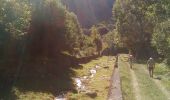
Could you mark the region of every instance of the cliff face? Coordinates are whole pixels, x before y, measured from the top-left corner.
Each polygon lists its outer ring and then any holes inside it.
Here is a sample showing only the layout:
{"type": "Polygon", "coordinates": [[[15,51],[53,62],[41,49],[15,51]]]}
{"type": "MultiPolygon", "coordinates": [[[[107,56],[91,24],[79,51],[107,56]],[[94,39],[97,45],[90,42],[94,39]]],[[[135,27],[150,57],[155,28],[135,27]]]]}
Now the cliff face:
{"type": "Polygon", "coordinates": [[[92,25],[102,21],[105,20],[109,20],[111,18],[112,14],[112,8],[114,1],[115,0],[60,0],[62,1],[64,5],[66,5],[69,10],[75,13],[78,17],[79,22],[80,22],[83,27],[88,28],[92,26],[92,25]]]}

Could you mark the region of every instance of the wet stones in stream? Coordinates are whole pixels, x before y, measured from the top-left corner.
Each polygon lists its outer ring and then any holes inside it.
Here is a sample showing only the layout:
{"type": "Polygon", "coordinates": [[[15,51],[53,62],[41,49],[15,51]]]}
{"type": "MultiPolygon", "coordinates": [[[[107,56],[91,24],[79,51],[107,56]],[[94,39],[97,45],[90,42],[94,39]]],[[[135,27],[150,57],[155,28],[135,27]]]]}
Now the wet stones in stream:
{"type": "Polygon", "coordinates": [[[92,80],[92,79],[97,72],[97,69],[102,68],[98,65],[95,66],[95,67],[89,70],[89,75],[81,77],[73,78],[76,85],[76,88],[78,92],[84,92],[88,95],[93,94],[92,91],[90,91],[87,87],[88,82],[91,80],[92,80]]]}

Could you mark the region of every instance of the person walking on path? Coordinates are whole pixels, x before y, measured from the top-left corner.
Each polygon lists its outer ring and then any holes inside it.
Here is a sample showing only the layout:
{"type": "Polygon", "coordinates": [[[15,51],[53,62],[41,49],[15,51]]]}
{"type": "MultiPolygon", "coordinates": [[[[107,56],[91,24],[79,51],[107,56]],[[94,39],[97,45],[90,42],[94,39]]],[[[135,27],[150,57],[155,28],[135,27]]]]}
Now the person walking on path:
{"type": "Polygon", "coordinates": [[[117,68],[118,68],[118,54],[116,54],[115,58],[116,58],[114,67],[117,68]]]}
{"type": "Polygon", "coordinates": [[[134,56],[130,54],[129,57],[129,64],[131,69],[132,69],[133,57],[134,56]]]}
{"type": "Polygon", "coordinates": [[[155,66],[155,62],[151,56],[147,62],[147,66],[149,73],[150,77],[153,77],[153,74],[155,66]]]}

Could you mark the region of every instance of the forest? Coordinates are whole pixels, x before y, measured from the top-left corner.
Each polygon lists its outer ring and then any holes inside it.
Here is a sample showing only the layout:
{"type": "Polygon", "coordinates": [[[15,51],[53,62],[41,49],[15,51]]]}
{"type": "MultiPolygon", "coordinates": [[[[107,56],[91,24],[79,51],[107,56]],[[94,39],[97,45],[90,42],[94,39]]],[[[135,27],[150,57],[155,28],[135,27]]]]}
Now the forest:
{"type": "MultiPolygon", "coordinates": [[[[0,0],[0,99],[5,100],[28,100],[23,98],[20,92],[31,91],[37,91],[34,95],[38,92],[46,93],[48,94],[36,94],[41,96],[44,95],[47,97],[52,98],[55,96],[64,92],[76,91],[72,77],[76,75],[73,69],[75,69],[81,76],[80,69],[84,69],[87,63],[95,59],[108,59],[104,57],[111,56],[113,57],[117,54],[133,54],[136,62],[145,61],[150,57],[154,58],[156,62],[161,64],[166,67],[168,76],[170,72],[169,68],[170,64],[170,0],[107,0],[107,3],[102,0],[98,1],[90,0],[85,1],[81,0],[80,1],[74,0],[72,2],[68,0],[6,0],[0,0]],[[84,5],[83,9],[80,5],[84,5]]],[[[32,100],[54,100],[49,98],[44,99],[32,96],[32,100]]],[[[81,96],[78,94],[79,99],[75,98],[68,100],[80,100],[81,96]]],[[[170,83],[168,79],[168,85],[170,88],[170,83]]],[[[104,100],[102,99],[94,99],[97,100],[104,100]]],[[[127,100],[134,100],[132,99],[124,99],[127,100]]],[[[90,98],[85,100],[91,100],[90,98]]]]}

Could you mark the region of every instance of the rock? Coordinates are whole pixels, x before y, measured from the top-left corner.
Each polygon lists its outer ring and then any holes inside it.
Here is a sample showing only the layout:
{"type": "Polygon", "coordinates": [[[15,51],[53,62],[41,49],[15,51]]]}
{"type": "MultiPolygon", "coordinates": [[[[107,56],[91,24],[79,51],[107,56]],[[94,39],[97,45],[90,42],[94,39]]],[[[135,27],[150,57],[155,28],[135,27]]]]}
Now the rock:
{"type": "Polygon", "coordinates": [[[91,75],[90,78],[94,77],[94,74],[96,74],[96,70],[95,69],[91,69],[90,72],[91,75]]]}
{"type": "Polygon", "coordinates": [[[89,91],[85,93],[87,94],[86,95],[92,98],[95,98],[97,95],[98,94],[94,91],[89,91]]]}
{"type": "Polygon", "coordinates": [[[75,78],[75,81],[78,88],[81,88],[82,84],[81,80],[79,79],[81,78],[75,78]]]}
{"type": "Polygon", "coordinates": [[[98,65],[95,66],[96,70],[97,69],[101,67],[98,65]]]}
{"type": "Polygon", "coordinates": [[[96,74],[96,70],[95,69],[91,69],[90,72],[92,74],[96,74]]]}
{"type": "Polygon", "coordinates": [[[66,97],[65,99],[64,94],[62,94],[53,99],[56,100],[66,100],[66,97]]]}
{"type": "Polygon", "coordinates": [[[57,97],[53,100],[68,100],[65,98],[57,98],[57,97]]]}
{"type": "Polygon", "coordinates": [[[109,66],[105,66],[102,68],[107,69],[109,68],[109,66]]]}
{"type": "Polygon", "coordinates": [[[85,84],[84,86],[83,81],[86,81],[80,78],[74,78],[77,88],[77,91],[80,92],[87,90],[86,89],[85,84]]]}
{"type": "Polygon", "coordinates": [[[83,76],[83,79],[87,79],[89,77],[87,76],[83,76]]]}

